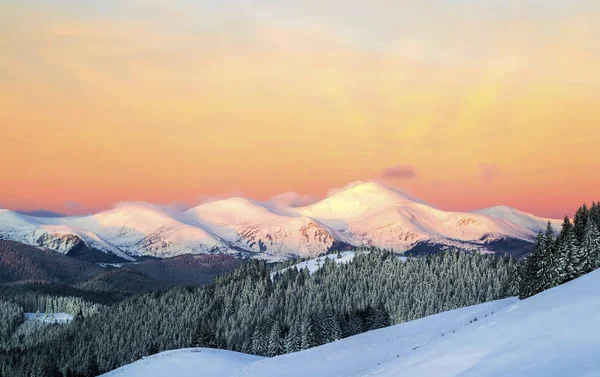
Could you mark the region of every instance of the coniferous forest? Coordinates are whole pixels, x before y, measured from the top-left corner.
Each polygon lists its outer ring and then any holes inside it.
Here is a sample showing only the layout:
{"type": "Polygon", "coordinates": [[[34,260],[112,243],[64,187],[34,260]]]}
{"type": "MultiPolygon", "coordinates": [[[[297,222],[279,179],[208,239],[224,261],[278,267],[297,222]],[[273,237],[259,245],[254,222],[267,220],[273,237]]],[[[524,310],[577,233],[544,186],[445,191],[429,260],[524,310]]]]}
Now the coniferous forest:
{"type": "Polygon", "coordinates": [[[170,349],[195,346],[213,347],[270,356],[301,350],[370,330],[418,318],[443,311],[515,295],[517,288],[514,284],[518,261],[508,257],[452,252],[426,258],[404,260],[389,252],[370,250],[359,253],[352,262],[340,265],[329,259],[311,276],[307,269],[290,268],[276,274],[266,262],[252,261],[205,287],[178,287],[167,292],[142,294],[105,307],[95,314],[79,315],[69,325],[43,325],[25,332],[18,327],[22,309],[10,302],[1,303],[2,322],[10,325],[2,331],[1,376],[92,376],[115,368],[150,354],[170,349]]]}
{"type": "Polygon", "coordinates": [[[566,216],[557,237],[549,222],[545,232],[538,235],[534,250],[524,261],[519,276],[519,297],[524,298],[532,296],[545,290],[567,282],[592,271],[600,267],[600,203],[593,203],[590,209],[585,204],[578,209],[572,221],[566,216]]]}
{"type": "Polygon", "coordinates": [[[213,347],[260,355],[271,356],[298,351],[371,330],[416,319],[443,311],[517,295],[524,298],[573,279],[600,266],[600,206],[593,204],[591,208],[581,207],[571,222],[567,217],[558,236],[551,227],[538,236],[534,250],[524,261],[507,256],[451,251],[420,258],[402,258],[390,252],[373,249],[357,250],[353,261],[336,264],[335,257],[325,260],[312,275],[307,269],[289,268],[293,263],[269,264],[262,261],[250,261],[204,286],[182,285],[162,285],[137,271],[114,271],[92,277],[82,274],[81,280],[70,284],[55,282],[13,282],[0,285],[0,376],[95,376],[146,356],[165,350],[188,347],[213,347]],[[48,324],[23,320],[23,313],[32,311],[65,312],[75,315],[70,324],[48,324]],[[147,290],[153,284],[157,290],[147,290]]]}

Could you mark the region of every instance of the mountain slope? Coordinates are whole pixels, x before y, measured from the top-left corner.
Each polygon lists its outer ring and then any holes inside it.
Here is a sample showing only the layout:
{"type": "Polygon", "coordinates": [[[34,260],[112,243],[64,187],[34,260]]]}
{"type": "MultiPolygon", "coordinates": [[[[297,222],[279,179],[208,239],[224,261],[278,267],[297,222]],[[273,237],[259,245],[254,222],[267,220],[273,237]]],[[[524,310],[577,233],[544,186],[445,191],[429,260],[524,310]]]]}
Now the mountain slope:
{"type": "Polygon", "coordinates": [[[581,377],[600,376],[600,361],[596,354],[600,346],[600,328],[597,324],[600,307],[600,270],[522,301],[512,298],[446,312],[387,328],[373,331],[304,351],[272,358],[256,359],[232,352],[203,349],[171,351],[152,356],[109,373],[104,376],[132,377],[142,375],[152,377],[167,376],[166,365],[173,366],[181,377],[194,375],[232,377],[363,376],[391,377],[400,375],[410,377],[437,376],[441,377],[532,376],[581,377]],[[225,366],[216,371],[210,367],[215,357],[225,366]]]}
{"type": "Polygon", "coordinates": [[[530,230],[505,220],[473,213],[445,212],[410,198],[378,183],[370,182],[355,186],[334,195],[322,201],[306,207],[294,209],[299,213],[315,219],[331,227],[341,234],[352,244],[365,244],[401,252],[409,250],[422,242],[436,243],[471,248],[478,244],[504,238],[510,238],[529,241],[535,235],[530,230]]]}
{"type": "Polygon", "coordinates": [[[556,232],[560,231],[562,224],[562,220],[537,217],[528,213],[506,206],[497,206],[479,210],[473,212],[476,213],[501,219],[514,223],[537,233],[546,229],[549,220],[556,232]]]}
{"type": "Polygon", "coordinates": [[[50,220],[56,223],[68,224],[72,226],[92,232],[99,235],[131,256],[145,256],[168,257],[184,254],[219,252],[226,252],[227,248],[221,240],[197,223],[189,221],[183,214],[164,210],[159,207],[143,203],[123,203],[110,210],[89,216],[64,218],[50,220]]]}
{"type": "Polygon", "coordinates": [[[36,218],[24,215],[8,210],[0,209],[0,239],[10,240],[26,244],[45,247],[59,252],[65,254],[76,248],[83,246],[91,250],[97,250],[123,260],[134,260],[131,257],[115,246],[94,233],[71,225],[63,218],[36,218]]]}
{"type": "Polygon", "coordinates": [[[85,280],[104,271],[104,269],[93,263],[78,260],[61,255],[53,251],[27,245],[12,241],[0,240],[0,283],[4,283],[22,281],[47,281],[65,283],[72,283],[85,280]]]}
{"type": "Polygon", "coordinates": [[[330,230],[312,219],[302,216],[289,216],[275,213],[263,206],[257,203],[244,198],[231,198],[224,200],[208,203],[191,209],[186,212],[189,217],[203,224],[213,232],[237,247],[255,252],[268,254],[292,256],[299,254],[303,256],[315,256],[327,252],[336,242],[338,237],[330,230]]]}

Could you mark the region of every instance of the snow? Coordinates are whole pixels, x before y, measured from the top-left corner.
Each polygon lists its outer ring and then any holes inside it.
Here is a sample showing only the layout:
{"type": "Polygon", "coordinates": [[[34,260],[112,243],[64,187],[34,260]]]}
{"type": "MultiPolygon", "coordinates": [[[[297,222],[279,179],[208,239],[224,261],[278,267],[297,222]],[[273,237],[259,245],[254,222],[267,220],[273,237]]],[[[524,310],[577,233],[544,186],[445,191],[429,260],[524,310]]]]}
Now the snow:
{"type": "Polygon", "coordinates": [[[315,256],[325,253],[330,249],[337,238],[334,232],[323,225],[312,219],[296,214],[291,211],[281,212],[276,212],[256,202],[243,198],[235,197],[204,204],[186,211],[186,215],[209,228],[212,232],[236,247],[254,252],[287,256],[299,255],[306,256],[315,256]]]}
{"type": "Polygon", "coordinates": [[[185,376],[186,367],[205,377],[316,377],[335,376],[344,377],[367,376],[392,377],[398,376],[417,377],[553,377],[583,377],[600,376],[600,360],[597,356],[600,340],[600,270],[522,301],[511,298],[446,312],[387,328],[373,331],[307,350],[271,358],[256,358],[226,351],[217,351],[218,361],[214,360],[216,355],[206,350],[195,354],[188,350],[172,351],[154,356],[121,368],[107,375],[125,377],[142,376],[155,377],[171,375],[185,376]]]}
{"type": "Polygon", "coordinates": [[[120,263],[96,263],[100,266],[104,268],[110,267],[119,268],[120,268],[124,265],[120,263]]]}
{"type": "MultiPolygon", "coordinates": [[[[330,259],[338,264],[344,264],[352,261],[357,254],[363,253],[363,251],[345,251],[340,253],[340,258],[337,253],[329,254],[316,258],[311,259],[295,264],[291,266],[275,272],[271,273],[271,278],[273,278],[276,273],[280,273],[285,271],[291,268],[295,268],[299,270],[306,268],[311,275],[320,269],[324,264],[326,259],[330,259]]],[[[399,259],[404,261],[409,258],[402,256],[398,256],[399,259]]]]}
{"type": "Polygon", "coordinates": [[[563,220],[538,217],[534,215],[506,206],[498,206],[475,211],[473,212],[506,220],[524,227],[536,233],[541,231],[545,231],[549,220],[557,234],[561,229],[563,220]]]}
{"type": "MultiPolygon", "coordinates": [[[[280,260],[292,257],[317,257],[328,252],[337,244],[348,244],[354,246],[372,246],[389,249],[401,253],[423,242],[477,250],[485,252],[486,242],[506,238],[533,241],[538,231],[548,220],[506,207],[497,207],[472,213],[443,211],[379,183],[367,182],[351,186],[313,204],[302,207],[273,208],[245,198],[233,198],[207,203],[183,212],[145,203],[120,203],[115,208],[88,216],[53,218],[36,218],[0,209],[0,238],[47,247],[66,254],[81,239],[90,247],[130,260],[140,256],[169,257],[185,254],[219,253],[248,256],[271,260],[280,260]]],[[[560,220],[552,220],[554,224],[560,224],[560,220]]]]}
{"type": "Polygon", "coordinates": [[[57,312],[59,313],[24,313],[25,320],[30,321],[36,321],[44,323],[70,323],[73,319],[73,315],[66,313],[57,312]]]}
{"type": "Polygon", "coordinates": [[[432,242],[455,246],[468,246],[492,235],[496,238],[507,237],[524,240],[531,240],[536,234],[526,228],[499,218],[475,213],[446,212],[414,199],[378,183],[367,182],[336,193],[324,200],[308,206],[294,209],[299,213],[317,220],[344,235],[355,245],[369,245],[402,252],[410,249],[420,242],[432,242]]]}
{"type": "Polygon", "coordinates": [[[295,268],[299,270],[306,268],[308,269],[310,275],[317,271],[324,264],[326,259],[334,260],[338,264],[342,264],[350,262],[353,260],[357,253],[356,251],[345,251],[340,253],[340,259],[337,253],[327,255],[301,262],[273,273],[271,274],[271,278],[277,273],[283,272],[291,268],[295,268]]]}
{"type": "Polygon", "coordinates": [[[144,358],[136,362],[103,375],[107,377],[111,376],[118,377],[137,376],[142,377],[169,376],[186,377],[235,376],[242,372],[244,367],[253,362],[260,360],[261,357],[234,352],[211,349],[199,348],[186,349],[164,352],[144,358]]]}

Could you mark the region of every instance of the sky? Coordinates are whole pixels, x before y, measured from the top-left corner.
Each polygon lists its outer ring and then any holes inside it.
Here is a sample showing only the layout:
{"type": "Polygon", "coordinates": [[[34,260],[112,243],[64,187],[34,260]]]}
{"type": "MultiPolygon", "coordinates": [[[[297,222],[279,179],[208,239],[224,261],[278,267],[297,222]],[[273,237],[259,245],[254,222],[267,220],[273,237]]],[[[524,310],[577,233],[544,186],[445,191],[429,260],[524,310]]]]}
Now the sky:
{"type": "Polygon", "coordinates": [[[445,210],[469,210],[503,204],[546,217],[570,216],[580,204],[600,199],[600,22],[600,3],[596,0],[375,0],[371,1],[179,0],[0,0],[0,207],[24,210],[44,209],[68,214],[87,213],[111,207],[115,202],[131,200],[167,204],[195,205],[207,198],[241,194],[261,201],[292,190],[302,197],[323,198],[329,190],[359,180],[383,180],[445,210]]]}

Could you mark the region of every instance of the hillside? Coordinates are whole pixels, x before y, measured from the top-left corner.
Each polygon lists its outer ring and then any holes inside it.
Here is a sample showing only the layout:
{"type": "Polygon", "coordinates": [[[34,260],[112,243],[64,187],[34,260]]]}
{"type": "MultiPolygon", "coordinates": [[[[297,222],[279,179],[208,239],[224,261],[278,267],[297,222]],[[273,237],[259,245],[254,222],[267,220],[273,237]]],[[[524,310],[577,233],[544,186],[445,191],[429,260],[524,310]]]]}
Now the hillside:
{"type": "Polygon", "coordinates": [[[600,346],[600,329],[597,325],[600,308],[600,270],[522,301],[512,298],[446,312],[391,327],[373,331],[307,350],[271,358],[256,359],[239,353],[206,349],[190,349],[161,353],[108,373],[103,376],[128,377],[140,376],[159,377],[175,374],[179,376],[229,377],[371,376],[390,377],[400,375],[410,377],[437,376],[441,377],[532,376],[583,377],[600,376],[600,361],[596,354],[600,346]],[[213,368],[214,362],[224,368],[213,368]]]}
{"type": "Polygon", "coordinates": [[[105,271],[104,269],[93,263],[82,261],[62,255],[51,250],[31,246],[12,241],[0,240],[0,283],[4,283],[20,281],[37,280],[66,283],[73,283],[89,279],[93,276],[105,271]]]}

